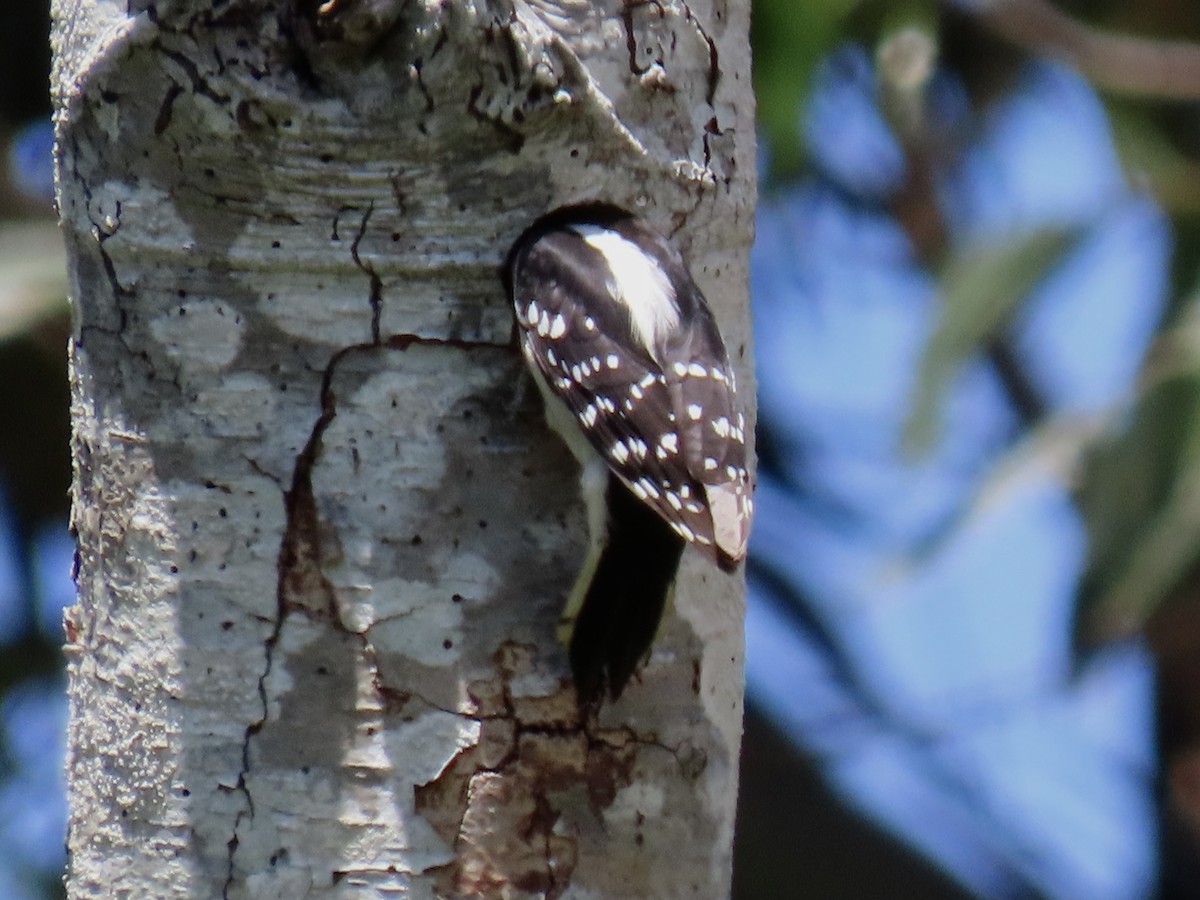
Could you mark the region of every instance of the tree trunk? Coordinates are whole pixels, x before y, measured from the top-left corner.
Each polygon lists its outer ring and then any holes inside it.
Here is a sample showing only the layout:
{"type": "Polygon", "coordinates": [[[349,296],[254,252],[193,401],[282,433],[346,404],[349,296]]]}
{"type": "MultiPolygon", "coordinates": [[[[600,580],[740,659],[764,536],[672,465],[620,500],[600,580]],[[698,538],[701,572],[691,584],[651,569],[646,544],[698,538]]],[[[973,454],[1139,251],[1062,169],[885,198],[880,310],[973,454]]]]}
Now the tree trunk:
{"type": "Polygon", "coordinates": [[[71,347],[79,601],[66,617],[71,674],[69,892],[72,897],[667,897],[728,895],[741,709],[741,585],[689,553],[664,631],[642,676],[595,721],[580,721],[555,626],[585,546],[575,464],[549,431],[511,338],[512,316],[496,271],[511,242],[538,213],[569,202],[600,198],[634,209],[677,238],[720,319],[744,384],[750,384],[745,295],[754,177],[747,3],[544,0],[230,0],[57,0],[55,29],[59,196],[76,322],[71,347]]]}

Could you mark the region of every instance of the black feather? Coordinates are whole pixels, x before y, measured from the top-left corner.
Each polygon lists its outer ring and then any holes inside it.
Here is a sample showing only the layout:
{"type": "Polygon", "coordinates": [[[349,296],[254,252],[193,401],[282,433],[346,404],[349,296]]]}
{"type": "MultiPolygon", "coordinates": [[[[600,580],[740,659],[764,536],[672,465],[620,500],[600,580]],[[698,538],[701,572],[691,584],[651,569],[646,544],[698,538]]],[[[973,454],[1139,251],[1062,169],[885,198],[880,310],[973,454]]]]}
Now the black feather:
{"type": "Polygon", "coordinates": [[[605,690],[614,700],[618,698],[653,643],[686,541],[674,532],[652,508],[638,500],[616,476],[610,473],[607,486],[609,526],[608,539],[578,615],[570,641],[569,657],[580,705],[589,706],[600,700],[605,690]]]}

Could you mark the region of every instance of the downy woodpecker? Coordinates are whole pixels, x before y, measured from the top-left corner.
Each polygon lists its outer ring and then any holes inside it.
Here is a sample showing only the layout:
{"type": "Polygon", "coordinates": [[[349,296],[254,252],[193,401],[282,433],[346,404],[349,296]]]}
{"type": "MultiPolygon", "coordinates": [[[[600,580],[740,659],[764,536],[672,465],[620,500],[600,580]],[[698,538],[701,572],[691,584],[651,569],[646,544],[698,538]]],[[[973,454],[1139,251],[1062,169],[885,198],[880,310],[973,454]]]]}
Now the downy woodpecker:
{"type": "Polygon", "coordinates": [[[575,615],[568,654],[580,703],[592,704],[606,691],[615,700],[650,649],[687,542],[722,569],[731,572],[745,555],[753,502],[746,464],[746,426],[727,352],[713,316],[674,244],[630,213],[603,203],[562,208],[536,221],[515,241],[503,271],[514,309],[522,351],[545,402],[547,420],[580,462],[590,533],[589,553],[568,603],[567,616],[575,615]]]}

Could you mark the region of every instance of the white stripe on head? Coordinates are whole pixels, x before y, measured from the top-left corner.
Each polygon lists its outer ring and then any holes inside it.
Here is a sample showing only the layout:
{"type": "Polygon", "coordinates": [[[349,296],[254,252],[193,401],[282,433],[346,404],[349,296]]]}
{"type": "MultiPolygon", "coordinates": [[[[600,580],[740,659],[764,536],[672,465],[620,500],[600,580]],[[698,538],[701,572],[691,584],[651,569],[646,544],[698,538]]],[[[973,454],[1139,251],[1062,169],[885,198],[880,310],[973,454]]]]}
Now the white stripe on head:
{"type": "Polygon", "coordinates": [[[669,278],[659,265],[633,242],[614,231],[600,226],[588,224],[577,224],[569,227],[603,257],[611,274],[610,284],[616,297],[628,311],[633,332],[651,353],[658,342],[679,325],[679,312],[669,278]]]}

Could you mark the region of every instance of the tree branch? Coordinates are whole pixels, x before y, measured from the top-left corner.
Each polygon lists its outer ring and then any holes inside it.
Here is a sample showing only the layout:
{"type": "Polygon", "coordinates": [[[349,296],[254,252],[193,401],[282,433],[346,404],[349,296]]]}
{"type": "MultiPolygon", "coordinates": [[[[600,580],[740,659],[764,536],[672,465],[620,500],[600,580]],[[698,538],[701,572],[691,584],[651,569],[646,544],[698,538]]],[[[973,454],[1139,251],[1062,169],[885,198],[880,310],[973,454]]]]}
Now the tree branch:
{"type": "Polygon", "coordinates": [[[1064,60],[1079,69],[1096,87],[1113,93],[1162,99],[1185,100],[1200,99],[1200,43],[1137,37],[1105,31],[1074,19],[1044,0],[980,0],[971,5],[980,21],[1000,36],[1029,50],[1064,60]]]}

